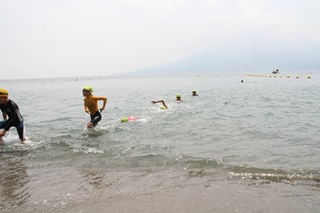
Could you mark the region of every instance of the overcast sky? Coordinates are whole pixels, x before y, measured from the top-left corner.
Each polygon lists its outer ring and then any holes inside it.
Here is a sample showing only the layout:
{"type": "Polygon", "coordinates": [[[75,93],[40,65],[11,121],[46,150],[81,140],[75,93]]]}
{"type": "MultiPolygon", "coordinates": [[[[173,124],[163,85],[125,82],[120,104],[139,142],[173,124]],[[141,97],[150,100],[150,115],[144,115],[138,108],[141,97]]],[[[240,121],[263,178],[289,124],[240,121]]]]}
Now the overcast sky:
{"type": "Polygon", "coordinates": [[[190,0],[0,0],[0,68],[2,79],[19,78],[89,76],[109,75],[123,72],[127,72],[176,61],[210,49],[221,43],[245,37],[252,39],[256,36],[262,36],[271,40],[281,38],[293,40],[303,36],[320,42],[320,0],[190,0]]]}

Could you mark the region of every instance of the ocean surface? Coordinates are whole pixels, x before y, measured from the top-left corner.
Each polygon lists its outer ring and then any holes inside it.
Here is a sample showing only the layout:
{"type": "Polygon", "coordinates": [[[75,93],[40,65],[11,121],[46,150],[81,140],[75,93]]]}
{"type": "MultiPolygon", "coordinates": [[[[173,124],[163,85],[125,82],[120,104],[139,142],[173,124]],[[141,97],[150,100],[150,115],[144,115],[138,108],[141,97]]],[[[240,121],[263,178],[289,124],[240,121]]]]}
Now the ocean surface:
{"type": "Polygon", "coordinates": [[[28,140],[25,145],[20,143],[15,128],[11,129],[4,138],[6,145],[0,147],[0,212],[90,212],[85,206],[108,199],[121,199],[125,196],[129,197],[142,196],[147,193],[160,193],[170,189],[181,188],[201,182],[206,188],[221,183],[225,186],[244,186],[252,189],[245,192],[241,188],[243,196],[262,197],[270,192],[286,200],[288,205],[297,204],[297,212],[320,212],[320,75],[316,73],[288,73],[279,75],[261,74],[230,73],[226,74],[214,74],[155,76],[89,77],[50,79],[0,80],[0,86],[9,90],[9,98],[17,103],[24,118],[28,140]],[[93,86],[94,95],[108,97],[106,109],[102,113],[103,118],[94,131],[87,131],[86,126],[90,116],[84,112],[82,88],[87,85],[93,86]],[[168,107],[167,111],[160,109],[161,104],[152,104],[150,101],[164,99],[168,107]],[[120,122],[121,117],[135,116],[137,120],[124,123],[120,122]],[[175,94],[181,94],[183,102],[175,102],[175,94]],[[191,96],[192,90],[197,90],[199,96],[191,96]]]}

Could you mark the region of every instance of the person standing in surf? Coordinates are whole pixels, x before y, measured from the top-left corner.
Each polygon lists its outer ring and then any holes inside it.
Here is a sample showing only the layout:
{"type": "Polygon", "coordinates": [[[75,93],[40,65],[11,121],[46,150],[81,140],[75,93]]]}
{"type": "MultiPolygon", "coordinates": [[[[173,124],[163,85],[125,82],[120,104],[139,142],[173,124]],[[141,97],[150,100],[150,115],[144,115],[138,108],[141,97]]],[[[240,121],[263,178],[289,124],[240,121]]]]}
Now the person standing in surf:
{"type": "Polygon", "coordinates": [[[95,127],[102,118],[101,111],[103,111],[105,108],[107,102],[107,98],[103,96],[96,96],[92,95],[93,91],[92,87],[90,86],[85,86],[82,91],[84,97],[84,108],[86,113],[90,114],[90,118],[91,118],[90,122],[87,124],[87,128],[91,128],[95,127]],[[98,101],[103,101],[103,105],[99,110],[98,106],[98,101]]]}
{"type": "Polygon", "coordinates": [[[13,101],[9,99],[8,98],[8,92],[5,88],[0,88],[0,108],[2,112],[2,115],[4,120],[0,122],[0,129],[4,129],[0,132],[0,143],[2,144],[4,143],[2,138],[11,127],[16,127],[19,137],[22,143],[26,140],[24,121],[19,109],[18,105],[13,101]]]}

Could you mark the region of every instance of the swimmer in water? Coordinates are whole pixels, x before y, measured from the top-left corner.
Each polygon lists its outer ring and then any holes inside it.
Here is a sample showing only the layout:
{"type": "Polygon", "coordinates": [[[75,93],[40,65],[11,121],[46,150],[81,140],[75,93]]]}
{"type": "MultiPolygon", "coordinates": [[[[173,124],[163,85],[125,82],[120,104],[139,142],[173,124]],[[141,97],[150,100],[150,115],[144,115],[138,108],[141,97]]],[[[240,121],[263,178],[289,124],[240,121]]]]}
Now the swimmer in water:
{"type": "Polygon", "coordinates": [[[192,91],[192,96],[198,96],[197,91],[195,90],[192,91]]]}
{"type": "Polygon", "coordinates": [[[131,117],[122,117],[121,120],[122,123],[126,122],[135,121],[138,119],[134,116],[129,116],[131,117]]]}
{"type": "Polygon", "coordinates": [[[107,102],[107,98],[102,96],[93,96],[92,94],[93,90],[91,86],[85,86],[82,91],[83,92],[84,100],[84,108],[86,113],[90,114],[90,117],[91,119],[89,123],[88,121],[87,128],[91,128],[95,127],[102,118],[102,117],[100,112],[105,109],[106,104],[107,102]],[[99,101],[101,100],[103,101],[103,105],[99,110],[98,105],[98,101],[99,101]]]}
{"type": "Polygon", "coordinates": [[[16,127],[19,137],[22,143],[26,140],[24,121],[22,116],[20,113],[18,105],[13,101],[10,99],[8,99],[8,92],[5,88],[0,88],[0,108],[2,112],[2,115],[4,120],[0,122],[0,129],[4,129],[0,132],[0,144],[4,144],[2,137],[7,133],[11,127],[16,127]]]}
{"type": "Polygon", "coordinates": [[[167,109],[168,109],[168,108],[165,102],[163,101],[165,100],[159,100],[157,101],[151,101],[152,104],[158,103],[162,103],[163,105],[161,108],[165,107],[163,108],[167,109]]]}
{"type": "Polygon", "coordinates": [[[179,94],[176,95],[176,100],[174,101],[184,101],[181,99],[181,95],[179,94]]]}

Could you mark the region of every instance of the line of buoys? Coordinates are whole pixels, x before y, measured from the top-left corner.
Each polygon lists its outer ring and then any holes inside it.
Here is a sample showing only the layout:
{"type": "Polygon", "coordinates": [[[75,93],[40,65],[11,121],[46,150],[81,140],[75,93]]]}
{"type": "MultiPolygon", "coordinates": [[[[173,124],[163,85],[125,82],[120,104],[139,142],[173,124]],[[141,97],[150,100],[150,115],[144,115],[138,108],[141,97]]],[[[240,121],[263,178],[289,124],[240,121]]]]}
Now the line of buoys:
{"type": "MultiPolygon", "coordinates": [[[[282,75],[268,75],[254,74],[246,74],[246,76],[259,77],[264,77],[275,78],[279,77],[277,78],[282,78],[282,75]]],[[[301,77],[298,75],[294,78],[298,79],[301,77]]],[[[310,74],[308,77],[307,75],[307,79],[311,79],[311,78],[310,74]]],[[[291,76],[289,75],[287,75],[286,78],[291,78],[291,76]]]]}

